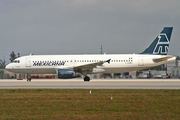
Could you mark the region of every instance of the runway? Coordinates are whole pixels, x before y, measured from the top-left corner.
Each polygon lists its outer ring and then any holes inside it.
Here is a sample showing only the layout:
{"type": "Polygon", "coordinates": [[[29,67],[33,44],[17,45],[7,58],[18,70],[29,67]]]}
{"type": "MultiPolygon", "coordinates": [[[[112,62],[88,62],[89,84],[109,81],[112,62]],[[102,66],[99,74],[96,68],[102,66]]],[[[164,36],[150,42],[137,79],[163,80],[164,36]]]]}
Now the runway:
{"type": "Polygon", "coordinates": [[[89,82],[85,82],[81,79],[38,79],[32,79],[32,81],[30,82],[25,81],[27,80],[6,79],[0,79],[0,89],[37,89],[41,88],[45,89],[49,88],[54,89],[95,89],[180,89],[180,79],[94,79],[89,82]]]}

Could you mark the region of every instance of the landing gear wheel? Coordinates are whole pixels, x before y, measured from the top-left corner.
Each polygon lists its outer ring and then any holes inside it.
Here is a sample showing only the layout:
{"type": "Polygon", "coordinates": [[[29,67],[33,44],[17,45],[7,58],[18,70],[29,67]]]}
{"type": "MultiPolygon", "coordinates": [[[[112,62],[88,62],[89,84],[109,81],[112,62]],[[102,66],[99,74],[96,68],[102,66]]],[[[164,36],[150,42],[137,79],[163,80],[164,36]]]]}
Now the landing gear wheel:
{"type": "Polygon", "coordinates": [[[90,78],[87,76],[85,76],[84,79],[84,81],[90,81],[90,78]]]}
{"type": "Polygon", "coordinates": [[[31,78],[28,78],[27,81],[28,83],[28,81],[31,82],[31,78]]]}

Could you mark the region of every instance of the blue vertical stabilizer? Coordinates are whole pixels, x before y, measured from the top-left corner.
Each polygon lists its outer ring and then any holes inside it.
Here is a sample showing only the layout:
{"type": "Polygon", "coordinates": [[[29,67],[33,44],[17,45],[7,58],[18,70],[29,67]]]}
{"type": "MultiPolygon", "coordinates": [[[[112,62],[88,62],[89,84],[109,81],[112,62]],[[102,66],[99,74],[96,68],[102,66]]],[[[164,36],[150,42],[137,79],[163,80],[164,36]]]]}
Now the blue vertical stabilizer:
{"type": "Polygon", "coordinates": [[[174,27],[164,27],[162,31],[160,33],[150,45],[146,50],[139,54],[152,54],[163,55],[167,55],[169,47],[169,46],[171,35],[173,28],[174,27]]]}

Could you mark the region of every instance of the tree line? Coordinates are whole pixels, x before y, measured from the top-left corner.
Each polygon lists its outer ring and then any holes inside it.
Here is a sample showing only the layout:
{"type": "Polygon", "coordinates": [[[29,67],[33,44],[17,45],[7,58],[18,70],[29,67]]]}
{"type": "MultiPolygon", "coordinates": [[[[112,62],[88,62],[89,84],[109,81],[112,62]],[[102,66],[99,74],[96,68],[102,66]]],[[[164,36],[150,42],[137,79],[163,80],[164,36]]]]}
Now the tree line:
{"type": "MultiPolygon", "coordinates": [[[[10,62],[13,62],[16,58],[20,57],[20,53],[17,54],[17,56],[13,50],[10,54],[10,59],[9,57],[10,62]]],[[[0,60],[0,69],[5,69],[6,65],[6,61],[1,59],[0,60]]]]}

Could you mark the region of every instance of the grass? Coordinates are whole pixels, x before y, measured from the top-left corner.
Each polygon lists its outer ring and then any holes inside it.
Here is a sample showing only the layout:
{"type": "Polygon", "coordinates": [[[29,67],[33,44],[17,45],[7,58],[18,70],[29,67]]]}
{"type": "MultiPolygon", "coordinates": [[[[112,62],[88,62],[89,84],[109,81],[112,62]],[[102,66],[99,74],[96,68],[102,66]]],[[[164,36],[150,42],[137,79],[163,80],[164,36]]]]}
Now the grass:
{"type": "Polygon", "coordinates": [[[90,94],[90,90],[86,89],[10,89],[0,89],[0,119],[94,119],[107,119],[111,120],[122,119],[180,119],[180,90],[143,90],[133,89],[129,90],[123,89],[110,90],[104,89],[95,89],[91,90],[92,93],[90,94]],[[111,101],[111,95],[114,98],[111,101]]]}

